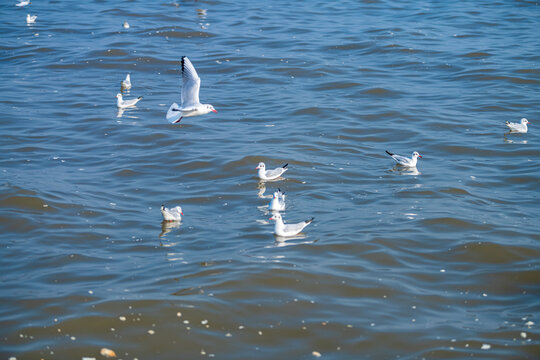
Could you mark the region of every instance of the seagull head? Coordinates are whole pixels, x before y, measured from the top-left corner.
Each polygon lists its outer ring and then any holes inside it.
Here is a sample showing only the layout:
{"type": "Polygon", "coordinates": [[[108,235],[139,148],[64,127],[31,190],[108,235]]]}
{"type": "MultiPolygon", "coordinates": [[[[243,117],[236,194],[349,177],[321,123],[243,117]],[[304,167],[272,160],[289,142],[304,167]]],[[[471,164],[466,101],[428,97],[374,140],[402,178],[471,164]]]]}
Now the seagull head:
{"type": "Polygon", "coordinates": [[[413,153],[413,157],[418,157],[422,158],[422,156],[416,151],[414,152],[413,153]]]}
{"type": "Polygon", "coordinates": [[[255,169],[263,169],[264,171],[265,167],[265,164],[262,162],[261,161],[255,169]]]}
{"type": "Polygon", "coordinates": [[[217,109],[216,111],[215,109],[212,105],[208,104],[206,106],[208,110],[213,112],[216,113],[217,113],[217,109]]]}
{"type": "Polygon", "coordinates": [[[282,218],[280,214],[279,213],[274,213],[276,214],[272,214],[274,215],[268,219],[270,220],[276,220],[276,221],[282,218]]]}
{"type": "Polygon", "coordinates": [[[529,124],[529,122],[526,118],[522,118],[521,120],[521,124],[525,124],[523,125],[528,124],[529,124]]]}
{"type": "Polygon", "coordinates": [[[175,209],[182,215],[184,215],[181,207],[180,206],[176,206],[175,209]]]}
{"type": "Polygon", "coordinates": [[[120,93],[119,92],[116,96],[117,99],[122,99],[122,94],[120,93]]]}

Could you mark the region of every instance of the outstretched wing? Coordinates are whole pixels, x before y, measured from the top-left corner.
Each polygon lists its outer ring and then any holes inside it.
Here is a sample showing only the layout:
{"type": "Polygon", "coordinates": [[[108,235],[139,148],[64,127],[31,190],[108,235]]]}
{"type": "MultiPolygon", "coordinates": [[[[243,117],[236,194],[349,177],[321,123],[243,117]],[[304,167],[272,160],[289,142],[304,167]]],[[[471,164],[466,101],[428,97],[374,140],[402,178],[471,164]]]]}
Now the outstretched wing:
{"type": "Polygon", "coordinates": [[[193,65],[187,57],[183,56],[181,61],[182,69],[182,83],[181,106],[182,109],[191,109],[196,107],[200,104],[199,99],[200,79],[193,65]]]}
{"type": "Polygon", "coordinates": [[[182,112],[181,112],[177,103],[173,103],[170,107],[167,113],[166,117],[169,123],[174,123],[182,116],[182,112]]]}

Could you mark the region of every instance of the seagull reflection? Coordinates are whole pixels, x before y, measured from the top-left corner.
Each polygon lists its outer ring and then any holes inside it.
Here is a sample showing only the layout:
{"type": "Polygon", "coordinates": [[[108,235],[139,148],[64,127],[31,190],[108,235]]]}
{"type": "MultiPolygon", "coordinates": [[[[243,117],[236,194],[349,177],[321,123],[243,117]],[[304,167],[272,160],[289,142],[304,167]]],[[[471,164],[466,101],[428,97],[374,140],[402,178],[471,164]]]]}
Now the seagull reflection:
{"type": "Polygon", "coordinates": [[[259,191],[258,192],[257,196],[260,198],[271,198],[274,196],[272,195],[264,195],[264,194],[266,190],[265,182],[261,181],[259,181],[258,186],[259,191]]]}
{"type": "Polygon", "coordinates": [[[515,144],[527,144],[527,140],[516,140],[508,139],[507,136],[509,134],[516,134],[510,131],[505,133],[504,134],[504,140],[503,138],[504,143],[515,144]]]}
{"type": "Polygon", "coordinates": [[[118,108],[117,117],[117,118],[121,118],[122,117],[124,113],[124,109],[118,108]]]}
{"type": "Polygon", "coordinates": [[[274,247],[281,247],[298,245],[307,244],[312,244],[316,241],[312,240],[306,241],[294,241],[297,240],[301,240],[306,239],[307,235],[301,233],[297,235],[292,237],[284,237],[276,235],[274,235],[275,239],[274,247]]]}
{"type": "Polygon", "coordinates": [[[421,174],[416,167],[404,167],[397,165],[396,165],[392,168],[391,172],[392,171],[398,172],[401,175],[409,175],[416,176],[421,174]]]}
{"type": "Polygon", "coordinates": [[[181,221],[167,221],[163,220],[161,224],[161,232],[159,235],[159,237],[161,237],[172,231],[172,230],[180,227],[182,223],[181,221]]]}
{"type": "Polygon", "coordinates": [[[207,9],[196,9],[198,17],[201,19],[206,19],[207,13],[207,9]]]}

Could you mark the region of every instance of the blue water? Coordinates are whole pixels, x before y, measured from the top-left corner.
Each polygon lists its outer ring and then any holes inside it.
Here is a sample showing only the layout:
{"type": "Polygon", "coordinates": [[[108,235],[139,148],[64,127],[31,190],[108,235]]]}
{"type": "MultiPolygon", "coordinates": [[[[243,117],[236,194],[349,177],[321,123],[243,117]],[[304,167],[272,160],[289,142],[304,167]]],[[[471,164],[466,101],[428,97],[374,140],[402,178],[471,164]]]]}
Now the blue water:
{"type": "Polygon", "coordinates": [[[12,2],[0,3],[0,122],[2,138],[0,145],[0,358],[5,359],[99,359],[102,347],[112,349],[120,359],[187,359],[211,357],[226,359],[346,359],[459,359],[470,357],[485,359],[539,358],[540,254],[538,221],[540,73],[539,10],[535,1],[497,2],[303,1],[90,2],[37,0],[21,10],[12,2]],[[180,57],[189,56],[201,78],[201,102],[212,104],[219,112],[183,119],[180,125],[170,125],[164,117],[170,104],[181,99],[180,57]],[[290,223],[316,217],[300,236],[284,242],[274,236],[267,199],[278,187],[288,195],[284,219],[290,223]],[[127,72],[134,86],[123,97],[144,96],[138,107],[118,112],[115,97],[127,72]],[[269,168],[290,164],[283,181],[259,183],[255,168],[263,160],[269,168]],[[408,156],[415,150],[422,155],[415,172],[396,168],[385,150],[408,156]],[[185,218],[178,225],[161,222],[160,206],[182,206],[185,218]],[[524,116],[531,122],[528,134],[508,134],[504,121],[518,122],[524,116]],[[26,13],[38,15],[35,25],[26,25],[26,13]]]}

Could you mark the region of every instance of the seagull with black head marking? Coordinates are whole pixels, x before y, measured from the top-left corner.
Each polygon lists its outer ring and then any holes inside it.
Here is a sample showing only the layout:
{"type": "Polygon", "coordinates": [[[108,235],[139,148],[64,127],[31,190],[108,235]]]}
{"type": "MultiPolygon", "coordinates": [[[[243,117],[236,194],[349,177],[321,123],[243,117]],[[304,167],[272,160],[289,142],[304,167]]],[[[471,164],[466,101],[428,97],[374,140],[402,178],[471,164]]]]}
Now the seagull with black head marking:
{"type": "Polygon", "coordinates": [[[18,7],[24,7],[30,4],[31,4],[30,0],[20,0],[20,2],[15,5],[18,7]]]}
{"type": "Polygon", "coordinates": [[[285,210],[285,194],[278,188],[278,192],[274,192],[273,197],[270,203],[269,204],[269,210],[272,211],[281,211],[285,210]]]}
{"type": "Polygon", "coordinates": [[[298,234],[308,225],[314,220],[314,218],[308,219],[308,220],[293,224],[285,224],[280,213],[276,213],[269,219],[275,221],[274,233],[279,236],[285,237],[289,237],[294,236],[298,234]]]}
{"type": "Polygon", "coordinates": [[[38,15],[33,15],[27,14],[26,20],[27,24],[34,24],[36,22],[37,16],[38,15]]]}
{"type": "Polygon", "coordinates": [[[182,220],[183,213],[182,208],[178,206],[171,208],[167,208],[162,204],[160,209],[164,220],[167,221],[178,221],[182,220]]]}
{"type": "Polygon", "coordinates": [[[121,89],[123,90],[127,90],[131,89],[132,86],[130,78],[130,74],[128,73],[126,76],[125,80],[122,80],[121,83],[121,89]]]}
{"type": "Polygon", "coordinates": [[[528,129],[527,125],[530,123],[526,118],[522,118],[520,122],[521,123],[515,123],[507,121],[506,120],[506,125],[510,130],[510,132],[515,133],[527,133],[528,129]]]}
{"type": "Polygon", "coordinates": [[[388,151],[385,152],[392,157],[397,163],[399,165],[405,167],[416,167],[417,162],[417,158],[422,158],[422,157],[418,152],[414,151],[412,155],[412,158],[407,158],[407,157],[391,153],[388,151]]]}
{"type": "Polygon", "coordinates": [[[200,83],[201,81],[191,61],[185,56],[181,57],[182,77],[181,107],[179,107],[177,103],[173,103],[170,107],[167,113],[167,120],[173,124],[179,123],[184,117],[188,117],[202,115],[212,112],[218,113],[211,104],[200,104],[199,97],[200,83]]]}
{"type": "Polygon", "coordinates": [[[124,100],[122,94],[120,93],[118,93],[116,97],[117,97],[117,107],[121,109],[127,108],[129,107],[133,107],[144,97],[140,96],[137,98],[124,100]]]}
{"type": "Polygon", "coordinates": [[[284,172],[288,170],[287,165],[288,167],[288,163],[279,168],[268,170],[266,170],[265,163],[261,161],[255,169],[258,170],[258,175],[261,180],[273,180],[279,178],[284,172]]]}

